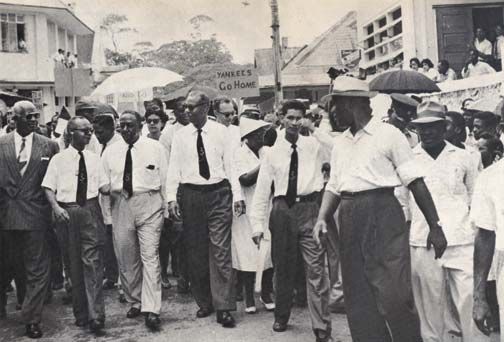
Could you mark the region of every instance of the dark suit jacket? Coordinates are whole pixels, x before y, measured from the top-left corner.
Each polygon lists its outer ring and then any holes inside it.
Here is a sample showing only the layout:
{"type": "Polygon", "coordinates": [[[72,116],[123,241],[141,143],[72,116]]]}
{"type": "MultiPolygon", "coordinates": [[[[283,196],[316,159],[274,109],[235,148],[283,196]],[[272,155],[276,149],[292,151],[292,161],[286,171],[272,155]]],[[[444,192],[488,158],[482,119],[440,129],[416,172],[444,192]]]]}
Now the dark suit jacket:
{"type": "Polygon", "coordinates": [[[44,136],[34,133],[30,159],[23,177],[19,171],[15,149],[14,131],[4,136],[0,137],[0,229],[7,230],[40,230],[47,229],[51,222],[52,211],[41,185],[47,169],[49,161],[59,150],[58,144],[44,136]]]}

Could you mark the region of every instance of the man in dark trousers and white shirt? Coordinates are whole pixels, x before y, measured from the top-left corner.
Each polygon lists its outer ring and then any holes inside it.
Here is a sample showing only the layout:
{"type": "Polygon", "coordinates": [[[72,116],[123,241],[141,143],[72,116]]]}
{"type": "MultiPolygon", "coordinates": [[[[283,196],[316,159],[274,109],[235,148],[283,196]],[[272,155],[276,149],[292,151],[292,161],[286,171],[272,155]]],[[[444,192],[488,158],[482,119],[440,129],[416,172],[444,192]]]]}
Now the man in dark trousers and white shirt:
{"type": "Polygon", "coordinates": [[[208,119],[207,115],[211,106],[211,102],[206,94],[200,91],[193,91],[188,94],[184,107],[189,116],[191,124],[179,129],[174,136],[169,164],[166,198],[170,215],[178,219],[182,217],[184,228],[184,244],[187,250],[189,276],[193,295],[199,307],[197,318],[209,316],[216,308],[217,312],[217,322],[226,327],[235,327],[235,322],[229,311],[236,311],[235,290],[235,275],[232,268],[231,247],[231,227],[233,216],[233,200],[236,215],[241,215],[244,209],[244,203],[241,197],[241,190],[237,177],[232,176],[232,146],[229,142],[226,127],[208,119]],[[177,192],[180,186],[180,204],[177,200],[177,192]]]}
{"type": "Polygon", "coordinates": [[[72,292],[73,308],[77,326],[84,327],[89,323],[90,330],[96,333],[103,329],[105,318],[104,300],[102,287],[103,277],[103,249],[105,237],[105,228],[98,199],[99,192],[108,193],[110,188],[99,155],[84,149],[90,140],[93,130],[90,122],[84,117],[76,116],[69,121],[68,128],[71,138],[70,146],[51,160],[42,184],[48,200],[51,204],[56,222],[56,229],[69,257],[70,278],[72,282],[72,292]]]}
{"type": "Polygon", "coordinates": [[[337,109],[337,121],[344,127],[349,127],[343,134],[335,138],[331,159],[331,172],[313,233],[317,241],[327,230],[327,221],[339,206],[338,223],[340,234],[343,286],[348,320],[352,337],[355,341],[387,341],[416,342],[421,341],[419,318],[415,309],[411,284],[411,267],[408,236],[404,214],[394,194],[394,188],[402,184],[410,189],[430,228],[426,243],[429,249],[434,247],[435,258],[440,258],[443,254],[447,244],[432,198],[414,161],[413,153],[405,137],[397,128],[371,117],[370,98],[375,95],[364,81],[342,76],[335,81],[332,97],[337,109]]]}
{"type": "MultiPolygon", "coordinates": [[[[34,133],[37,127],[40,113],[36,107],[29,101],[19,101],[12,108],[16,122],[16,130],[0,138],[0,159],[2,163],[0,170],[0,233],[18,248],[22,250],[23,261],[26,278],[27,289],[22,308],[22,314],[26,327],[26,335],[31,338],[39,338],[43,335],[39,324],[41,320],[43,305],[49,285],[50,274],[48,249],[45,238],[46,230],[51,228],[51,208],[44,194],[41,184],[47,168],[49,161],[59,151],[57,143],[41,135],[34,133]]],[[[0,269],[0,286],[3,286],[5,272],[0,269]]]]}
{"type": "Polygon", "coordinates": [[[272,257],[275,270],[275,321],[272,329],[277,332],[285,331],[290,315],[297,268],[300,263],[305,264],[308,301],[313,329],[317,342],[331,341],[331,321],[328,307],[330,286],[325,261],[325,248],[316,243],[312,235],[312,230],[315,223],[324,184],[322,169],[323,163],[329,161],[329,149],[320,144],[316,137],[299,135],[302,120],[306,110],[302,101],[291,100],[285,103],[281,110],[284,129],[272,148],[268,152],[261,164],[251,210],[250,217],[255,242],[259,243],[265,228],[270,227],[272,239],[272,257]],[[274,187],[273,205],[268,223],[269,205],[272,183],[274,187]],[[303,260],[296,259],[299,254],[303,260]]]}

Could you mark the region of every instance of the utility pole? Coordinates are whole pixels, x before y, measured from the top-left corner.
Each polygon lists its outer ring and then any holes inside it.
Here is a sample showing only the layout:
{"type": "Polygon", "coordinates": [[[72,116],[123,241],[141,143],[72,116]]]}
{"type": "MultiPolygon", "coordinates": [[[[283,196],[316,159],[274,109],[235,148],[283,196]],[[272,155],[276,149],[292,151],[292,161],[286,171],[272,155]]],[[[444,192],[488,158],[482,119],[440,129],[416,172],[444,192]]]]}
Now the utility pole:
{"type": "Polygon", "coordinates": [[[274,63],[274,69],[275,83],[274,87],[275,91],[275,108],[279,108],[280,104],[283,100],[283,94],[281,76],[282,65],[281,50],[280,32],[278,4],[277,0],[270,0],[270,4],[272,15],[272,38],[273,42],[272,44],[274,63]]]}

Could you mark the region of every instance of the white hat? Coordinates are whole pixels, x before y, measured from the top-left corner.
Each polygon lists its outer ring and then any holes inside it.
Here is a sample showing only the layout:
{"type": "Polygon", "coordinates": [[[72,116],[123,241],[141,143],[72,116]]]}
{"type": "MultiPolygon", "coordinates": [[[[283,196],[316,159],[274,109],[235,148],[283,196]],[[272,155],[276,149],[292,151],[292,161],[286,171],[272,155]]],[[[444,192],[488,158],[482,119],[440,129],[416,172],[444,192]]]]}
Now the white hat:
{"type": "Polygon", "coordinates": [[[419,104],[417,108],[417,118],[411,122],[414,124],[423,124],[437,122],[441,121],[445,121],[445,117],[446,111],[445,106],[442,105],[434,101],[426,101],[419,104]]]}
{"type": "Polygon", "coordinates": [[[330,97],[362,97],[371,98],[375,96],[378,92],[374,91],[370,91],[369,84],[364,81],[354,77],[344,76],[339,76],[334,80],[333,85],[333,89],[332,93],[327,95],[322,98],[322,101],[326,101],[330,97]]]}
{"type": "Polygon", "coordinates": [[[241,138],[242,138],[251,133],[263,127],[267,127],[271,125],[272,124],[262,120],[256,120],[243,117],[241,118],[240,119],[240,132],[241,138]]]}

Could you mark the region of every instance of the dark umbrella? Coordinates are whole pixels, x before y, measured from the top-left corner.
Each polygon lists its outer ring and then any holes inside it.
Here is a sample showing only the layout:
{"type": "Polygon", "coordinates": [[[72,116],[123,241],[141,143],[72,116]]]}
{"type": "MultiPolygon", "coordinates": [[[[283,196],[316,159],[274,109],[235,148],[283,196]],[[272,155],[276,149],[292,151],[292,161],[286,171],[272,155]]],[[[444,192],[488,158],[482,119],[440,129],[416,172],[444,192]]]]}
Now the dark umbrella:
{"type": "Polygon", "coordinates": [[[24,100],[31,101],[32,101],[32,99],[27,97],[21,96],[15,93],[10,92],[6,91],[0,90],[0,99],[4,101],[6,103],[7,107],[12,107],[16,102],[24,100]]]}
{"type": "Polygon", "coordinates": [[[441,91],[441,89],[437,86],[435,82],[419,72],[407,70],[396,70],[383,73],[372,80],[369,85],[371,90],[389,94],[392,93],[432,93],[441,91]]]}

